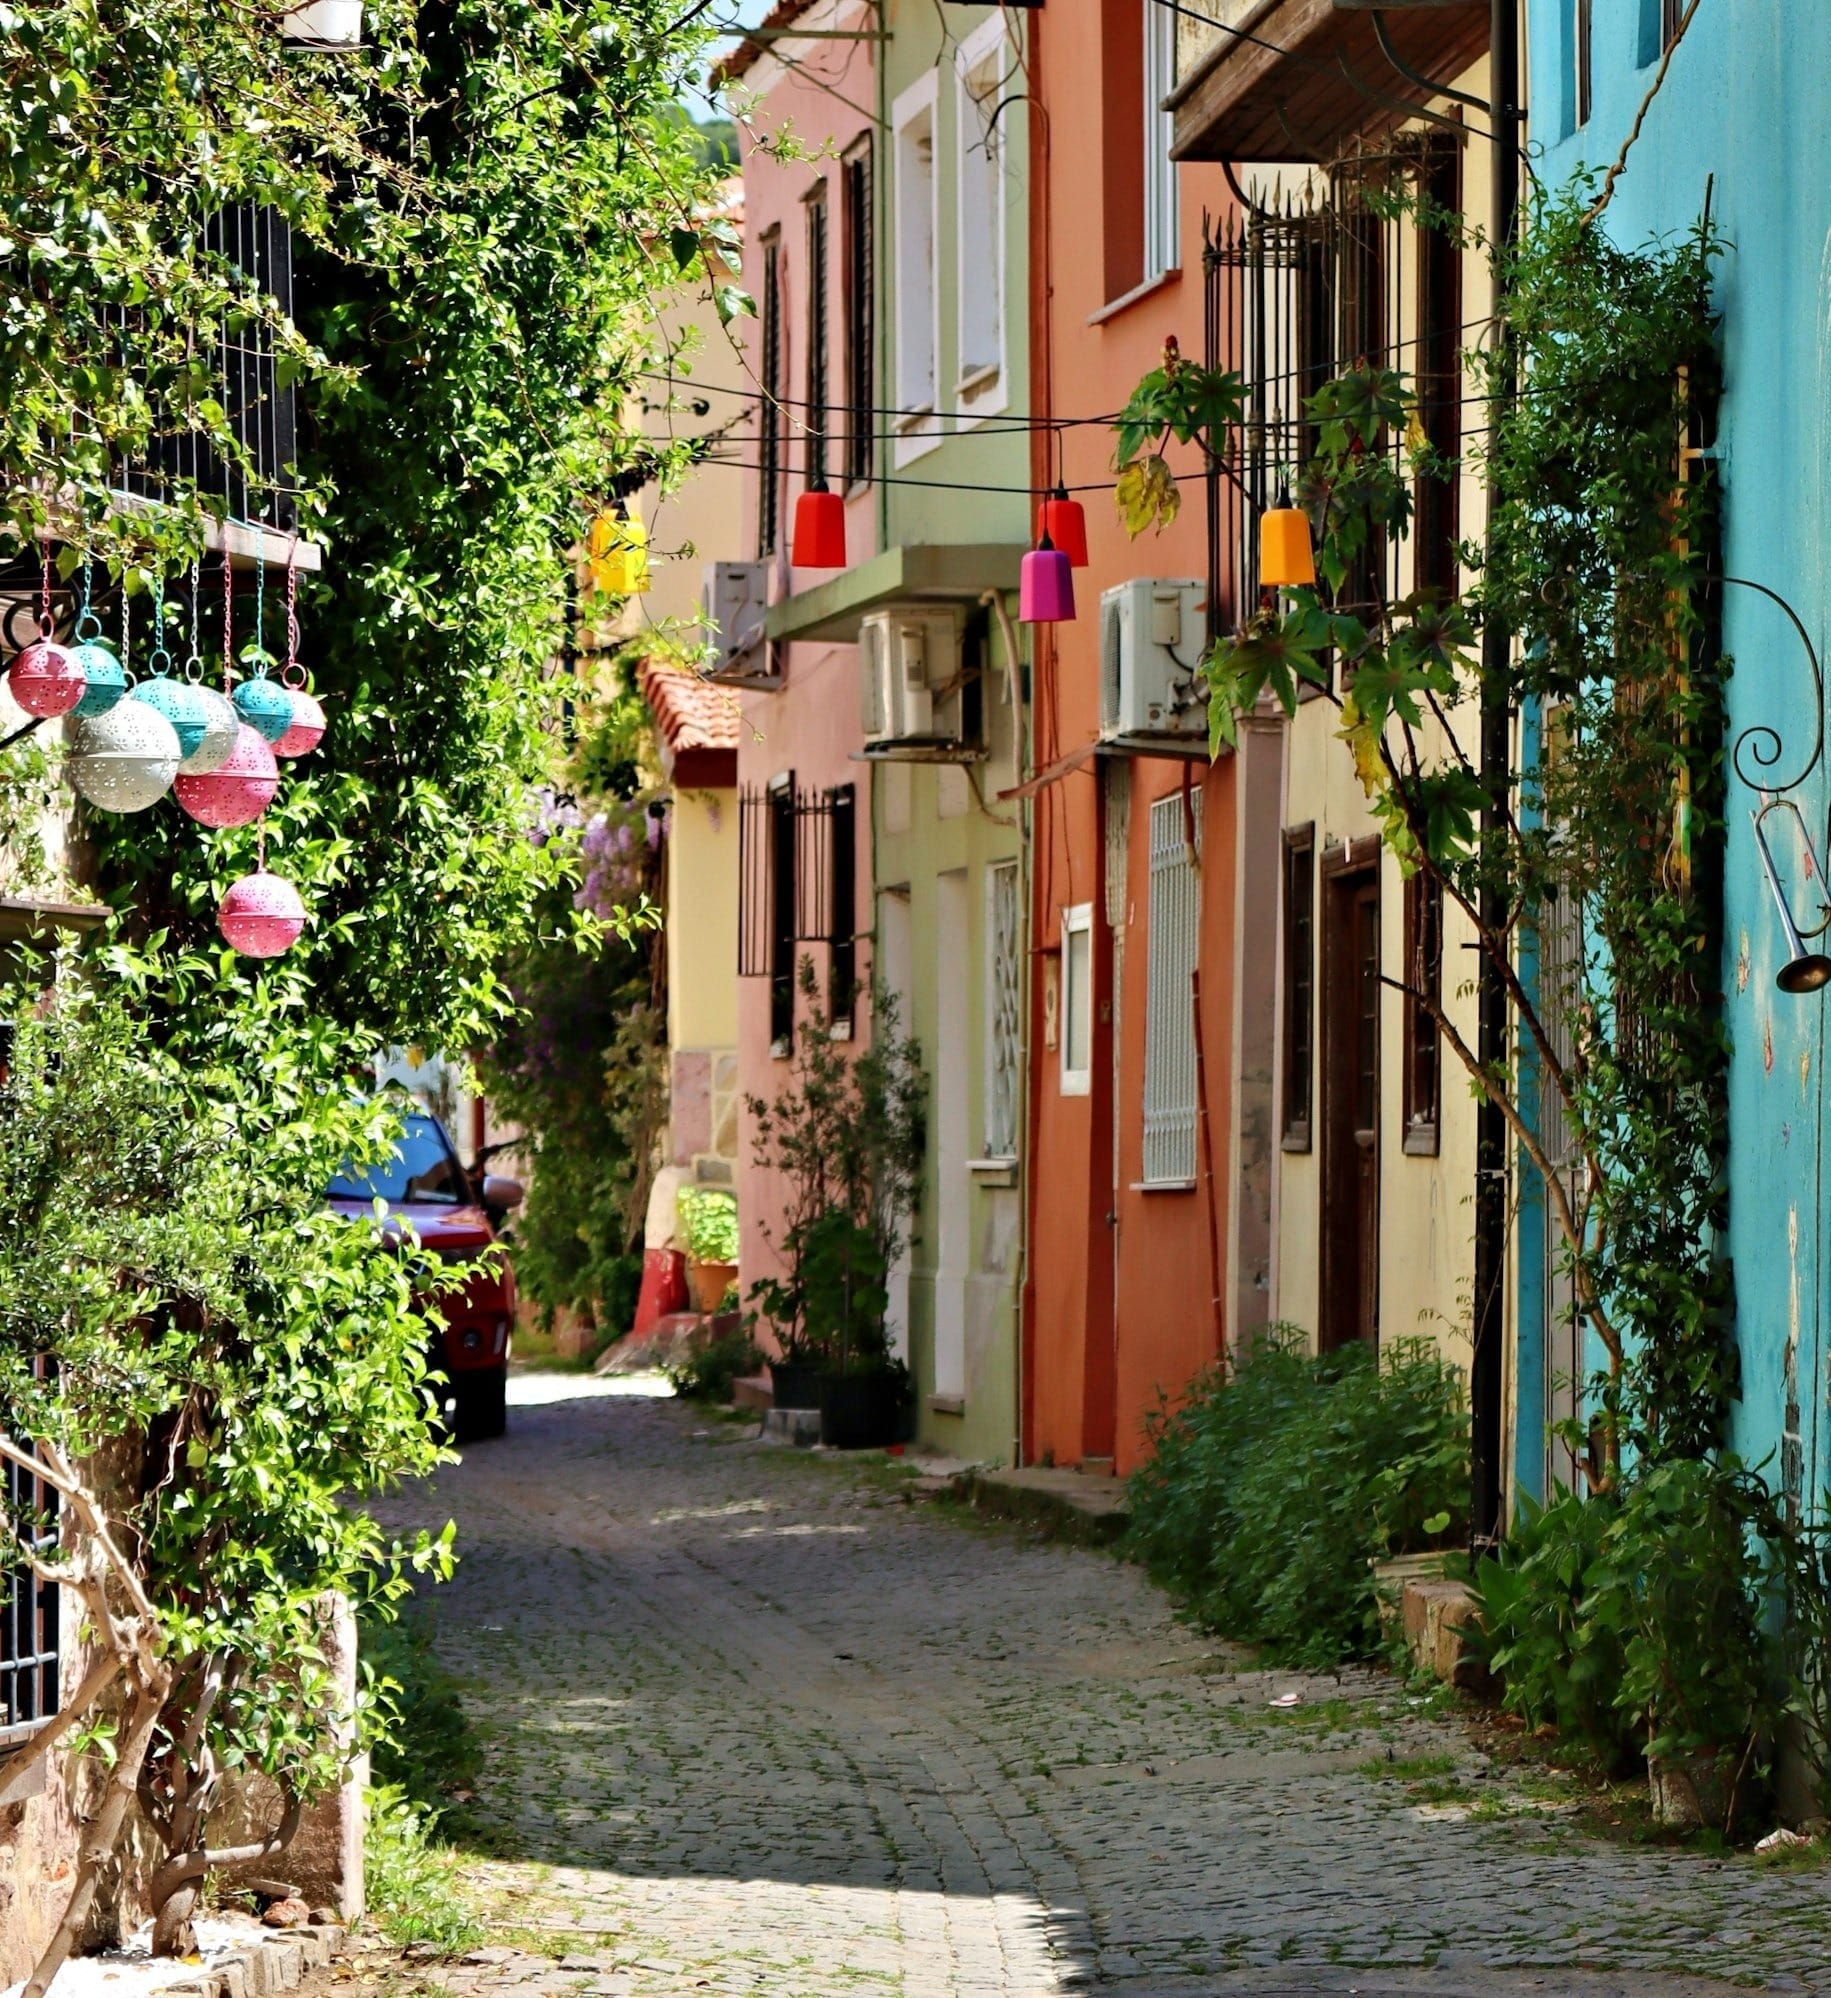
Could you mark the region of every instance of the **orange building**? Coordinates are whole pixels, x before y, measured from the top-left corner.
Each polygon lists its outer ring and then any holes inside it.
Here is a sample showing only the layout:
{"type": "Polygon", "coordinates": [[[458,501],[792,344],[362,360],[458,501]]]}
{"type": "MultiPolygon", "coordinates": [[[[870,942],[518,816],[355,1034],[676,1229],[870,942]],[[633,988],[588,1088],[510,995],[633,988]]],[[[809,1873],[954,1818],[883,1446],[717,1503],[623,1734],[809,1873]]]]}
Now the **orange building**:
{"type": "Polygon", "coordinates": [[[1076,574],[1077,620],[1037,629],[1035,727],[1031,1134],[1030,1243],[1023,1323],[1023,1441],[1026,1460],[1125,1473],[1145,1455],[1145,1418],[1230,1345],[1249,1340],[1269,1318],[1276,882],[1245,879],[1240,853],[1276,844],[1284,736],[1276,722],[1246,731],[1240,752],[1209,765],[1204,711],[1190,669],[1232,608],[1214,585],[1202,470],[1193,450],[1172,456],[1185,504],[1170,529],[1132,541],[1109,495],[1113,435],[1107,420],[1174,339],[1195,360],[1205,341],[1204,227],[1231,204],[1222,169],[1173,166],[1164,100],[1175,84],[1175,13],[1148,0],[1055,0],[1029,17],[1031,86],[1038,103],[1032,188],[1034,409],[1037,413],[1034,482],[1076,487],[1086,507],[1089,565],[1076,574]]]}

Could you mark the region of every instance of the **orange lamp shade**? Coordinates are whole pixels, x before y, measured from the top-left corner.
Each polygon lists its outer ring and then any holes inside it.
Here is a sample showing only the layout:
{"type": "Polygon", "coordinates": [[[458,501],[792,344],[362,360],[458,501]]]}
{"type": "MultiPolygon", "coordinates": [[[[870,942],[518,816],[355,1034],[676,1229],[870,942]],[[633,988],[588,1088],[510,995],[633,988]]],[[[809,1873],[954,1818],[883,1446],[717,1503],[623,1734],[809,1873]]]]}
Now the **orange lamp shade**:
{"type": "Polygon", "coordinates": [[[797,498],[791,553],[792,566],[821,569],[843,569],[847,564],[844,507],[842,496],[826,488],[803,491],[797,498]]]}
{"type": "Polygon", "coordinates": [[[1038,541],[1046,537],[1053,545],[1067,556],[1072,568],[1080,569],[1089,566],[1085,515],[1082,503],[1063,494],[1043,500],[1038,541]]]}
{"type": "Polygon", "coordinates": [[[1300,508],[1283,507],[1266,510],[1260,520],[1260,584],[1262,588],[1306,586],[1316,582],[1309,518],[1300,508]]]}

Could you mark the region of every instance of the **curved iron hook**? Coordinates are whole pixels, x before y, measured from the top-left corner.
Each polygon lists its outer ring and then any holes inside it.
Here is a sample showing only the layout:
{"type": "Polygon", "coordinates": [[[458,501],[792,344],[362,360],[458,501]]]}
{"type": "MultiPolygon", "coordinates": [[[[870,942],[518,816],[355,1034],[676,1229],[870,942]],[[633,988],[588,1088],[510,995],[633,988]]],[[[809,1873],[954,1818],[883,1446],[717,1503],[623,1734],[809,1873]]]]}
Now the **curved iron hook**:
{"type": "Polygon", "coordinates": [[[1703,580],[1752,589],[1779,607],[1790,621],[1807,655],[1815,683],[1815,746],[1809,759],[1796,776],[1778,785],[1751,774],[1743,765],[1744,751],[1757,771],[1770,772],[1785,752],[1779,731],[1767,723],[1752,724],[1737,735],[1731,747],[1731,764],[1735,773],[1748,788],[1775,798],[1802,785],[1823,759],[1825,744],[1825,679],[1820,659],[1802,620],[1788,600],[1768,586],[1748,579],[1715,572],[1705,572],[1703,580]]]}

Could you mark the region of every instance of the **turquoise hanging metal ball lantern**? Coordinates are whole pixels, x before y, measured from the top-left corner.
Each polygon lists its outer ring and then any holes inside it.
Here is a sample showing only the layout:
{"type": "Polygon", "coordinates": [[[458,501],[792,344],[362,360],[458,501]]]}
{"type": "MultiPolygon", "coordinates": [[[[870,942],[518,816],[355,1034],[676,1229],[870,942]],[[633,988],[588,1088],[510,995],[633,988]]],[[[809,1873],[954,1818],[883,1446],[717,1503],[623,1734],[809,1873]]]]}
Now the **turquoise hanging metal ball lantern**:
{"type": "Polygon", "coordinates": [[[256,730],[270,745],[278,742],[294,725],[294,709],[290,694],[280,683],[262,675],[257,675],[241,682],[234,691],[234,706],[242,721],[256,730]]]}
{"type": "Polygon", "coordinates": [[[83,719],[93,719],[111,710],[126,695],[128,684],[126,670],[113,651],[97,638],[84,638],[73,648],[72,659],[85,680],[85,690],[73,713],[83,719]]]}
{"type": "Polygon", "coordinates": [[[202,747],[208,734],[212,717],[199,686],[162,674],[138,685],[133,692],[135,698],[165,716],[178,736],[182,758],[188,760],[202,747]]]}

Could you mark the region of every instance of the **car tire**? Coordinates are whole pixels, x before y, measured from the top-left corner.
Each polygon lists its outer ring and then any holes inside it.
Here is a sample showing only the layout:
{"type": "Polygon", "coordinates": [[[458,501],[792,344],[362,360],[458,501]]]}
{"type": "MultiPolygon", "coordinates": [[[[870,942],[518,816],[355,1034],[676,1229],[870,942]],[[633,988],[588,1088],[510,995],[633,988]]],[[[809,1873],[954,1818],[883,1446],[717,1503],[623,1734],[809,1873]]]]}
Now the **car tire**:
{"type": "Polygon", "coordinates": [[[455,1401],[453,1420],[454,1439],[460,1443],[501,1437],[506,1431],[506,1367],[494,1370],[456,1373],[453,1378],[455,1401]]]}

